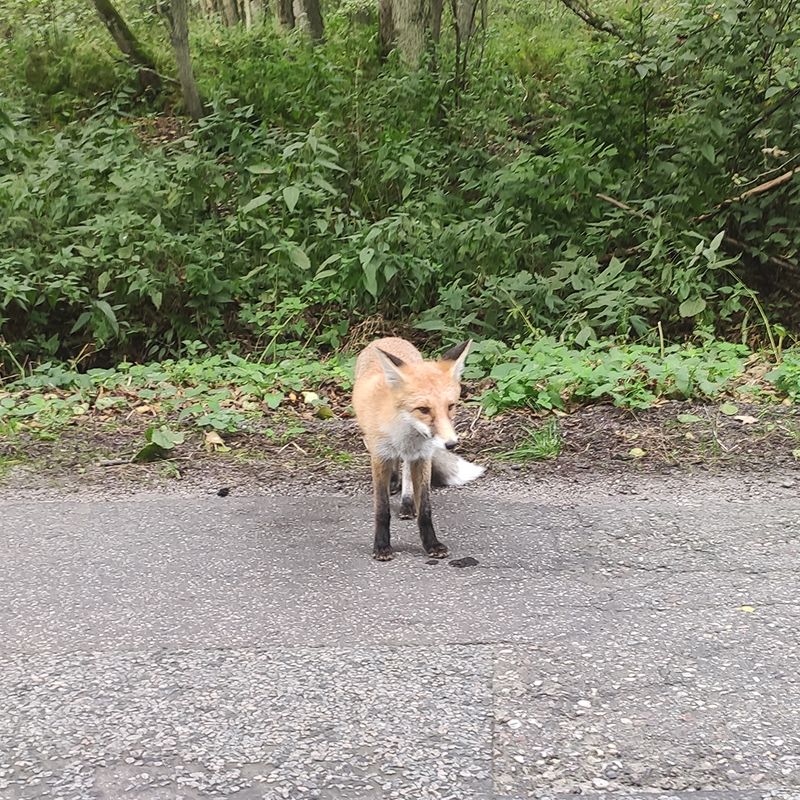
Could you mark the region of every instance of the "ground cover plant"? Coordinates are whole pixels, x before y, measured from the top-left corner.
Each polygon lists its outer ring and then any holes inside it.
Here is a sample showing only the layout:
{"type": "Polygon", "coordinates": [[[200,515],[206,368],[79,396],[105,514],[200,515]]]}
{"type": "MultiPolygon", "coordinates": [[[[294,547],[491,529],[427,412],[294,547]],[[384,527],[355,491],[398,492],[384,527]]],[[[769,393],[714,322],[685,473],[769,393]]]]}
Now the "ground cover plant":
{"type": "MultiPolygon", "coordinates": [[[[609,25],[591,28],[555,0],[488,6],[480,57],[458,63],[446,27],[433,64],[414,72],[394,52],[382,63],[374,45],[374,20],[348,4],[325,6],[326,40],[321,44],[278,32],[268,14],[247,30],[197,16],[192,19],[195,71],[208,113],[196,126],[180,119],[180,94],[144,92],[89,8],[63,0],[45,7],[12,4],[8,37],[0,50],[4,95],[0,100],[0,319],[4,373],[50,360],[80,359],[81,368],[186,356],[186,342],[238,343],[238,352],[336,351],[360,321],[378,315],[390,326],[409,325],[432,336],[511,340],[540,332],[582,347],[604,337],[647,343],[691,341],[700,331],[759,346],[778,322],[792,339],[797,242],[797,54],[798,14],[791,3],[695,2],[596,6],[609,25]]],[[[121,3],[164,74],[174,70],[161,16],[142,6],[121,3]]]]}
{"type": "MultiPolygon", "coordinates": [[[[354,357],[337,354],[321,362],[301,357],[265,364],[229,353],[142,364],[124,363],[113,369],[93,368],[80,373],[55,363],[44,363],[30,373],[7,383],[0,392],[0,430],[8,436],[24,431],[43,437],[56,437],[59,431],[86,418],[107,421],[140,415],[174,431],[198,429],[230,434],[252,421],[269,420],[282,411],[323,420],[351,415],[349,403],[354,357]]],[[[476,343],[465,372],[471,404],[490,417],[511,410],[526,409],[537,414],[566,413],[588,403],[603,402],[633,410],[647,408],[667,400],[723,402],[729,399],[766,404],[795,401],[800,394],[800,352],[786,351],[778,365],[740,345],[713,341],[704,346],[670,346],[662,352],[654,346],[601,343],[578,349],[546,338],[510,346],[494,339],[476,343]]]]}

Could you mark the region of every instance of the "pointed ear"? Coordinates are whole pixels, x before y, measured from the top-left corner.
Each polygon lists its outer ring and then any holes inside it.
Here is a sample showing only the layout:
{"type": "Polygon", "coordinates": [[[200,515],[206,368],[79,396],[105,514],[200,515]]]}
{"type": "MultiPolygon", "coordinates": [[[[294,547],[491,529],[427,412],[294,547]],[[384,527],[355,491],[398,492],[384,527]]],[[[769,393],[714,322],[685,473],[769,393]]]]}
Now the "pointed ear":
{"type": "Polygon", "coordinates": [[[404,382],[404,377],[402,373],[398,368],[404,366],[404,362],[396,356],[380,349],[376,348],[376,353],[384,374],[387,385],[391,388],[399,387],[404,382]]]}
{"type": "Polygon", "coordinates": [[[443,362],[454,362],[452,369],[452,373],[455,380],[460,380],[462,374],[464,369],[465,361],[471,343],[471,339],[456,346],[444,354],[440,360],[443,362]]]}

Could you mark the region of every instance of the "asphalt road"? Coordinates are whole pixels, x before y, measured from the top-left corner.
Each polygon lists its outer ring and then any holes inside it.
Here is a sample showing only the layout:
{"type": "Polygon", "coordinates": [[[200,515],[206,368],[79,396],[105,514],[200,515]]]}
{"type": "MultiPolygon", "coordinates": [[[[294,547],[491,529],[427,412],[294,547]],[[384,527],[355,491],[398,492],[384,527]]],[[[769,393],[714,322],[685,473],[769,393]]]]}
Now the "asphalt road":
{"type": "Polygon", "coordinates": [[[420,549],[413,522],[392,520],[397,559],[381,564],[370,559],[370,498],[356,497],[156,497],[96,502],[8,502],[0,506],[0,798],[170,799],[263,798],[546,798],[563,795],[749,800],[800,799],[800,500],[789,493],[735,502],[706,490],[674,500],[622,495],[593,502],[569,494],[548,502],[500,491],[489,483],[434,493],[434,518],[453,559],[473,558],[473,567],[429,562],[420,549]]]}

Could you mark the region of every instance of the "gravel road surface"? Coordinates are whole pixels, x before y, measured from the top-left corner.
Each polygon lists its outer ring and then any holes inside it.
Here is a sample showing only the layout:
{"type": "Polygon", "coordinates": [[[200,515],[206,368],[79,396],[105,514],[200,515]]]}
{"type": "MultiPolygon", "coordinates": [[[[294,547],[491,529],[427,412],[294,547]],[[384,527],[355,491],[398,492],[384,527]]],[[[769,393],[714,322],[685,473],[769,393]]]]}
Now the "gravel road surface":
{"type": "Polygon", "coordinates": [[[0,799],[39,798],[170,800],[285,798],[341,799],[623,797],[652,800],[800,800],[800,500],[793,489],[739,497],[697,477],[671,495],[639,488],[592,498],[567,486],[544,493],[492,483],[434,493],[434,519],[454,561],[472,559],[468,566],[429,561],[420,548],[413,522],[393,520],[394,562],[371,560],[371,501],[368,495],[263,496],[147,495],[37,501],[5,498],[0,511],[0,799]]]}

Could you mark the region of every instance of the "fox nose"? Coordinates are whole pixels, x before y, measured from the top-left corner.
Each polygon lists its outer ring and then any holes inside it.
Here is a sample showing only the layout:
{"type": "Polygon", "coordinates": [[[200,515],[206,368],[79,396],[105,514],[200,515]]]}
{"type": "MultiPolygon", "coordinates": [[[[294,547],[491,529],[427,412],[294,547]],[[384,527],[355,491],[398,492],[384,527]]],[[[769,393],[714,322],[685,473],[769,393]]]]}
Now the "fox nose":
{"type": "Polygon", "coordinates": [[[457,440],[449,440],[444,443],[446,449],[450,451],[451,451],[455,448],[457,444],[457,440]]]}

